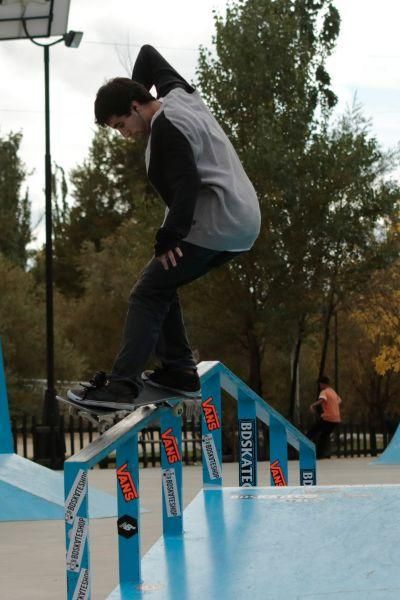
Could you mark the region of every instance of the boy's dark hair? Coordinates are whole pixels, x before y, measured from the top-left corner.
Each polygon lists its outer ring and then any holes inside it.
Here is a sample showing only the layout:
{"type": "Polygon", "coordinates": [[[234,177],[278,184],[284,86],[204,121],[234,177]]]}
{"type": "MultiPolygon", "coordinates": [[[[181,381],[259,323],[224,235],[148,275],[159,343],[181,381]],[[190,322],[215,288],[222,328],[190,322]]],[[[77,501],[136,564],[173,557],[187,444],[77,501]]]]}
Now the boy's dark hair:
{"type": "Polygon", "coordinates": [[[319,378],[319,383],[325,384],[328,385],[330,384],[330,378],[325,375],[324,375],[319,378]]]}
{"type": "Polygon", "coordinates": [[[155,99],[143,85],[128,78],[118,77],[110,80],[99,89],[97,93],[94,105],[95,117],[95,123],[103,127],[105,126],[112,115],[118,116],[127,115],[131,114],[131,104],[133,100],[143,104],[149,103],[155,99]]]}

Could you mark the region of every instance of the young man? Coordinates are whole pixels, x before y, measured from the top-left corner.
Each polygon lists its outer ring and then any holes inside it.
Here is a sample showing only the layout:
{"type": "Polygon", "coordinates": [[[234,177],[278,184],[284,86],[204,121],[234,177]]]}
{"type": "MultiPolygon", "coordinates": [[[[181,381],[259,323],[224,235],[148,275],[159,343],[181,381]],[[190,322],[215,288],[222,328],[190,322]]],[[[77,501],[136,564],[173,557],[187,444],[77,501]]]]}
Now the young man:
{"type": "Polygon", "coordinates": [[[341,421],[340,409],[341,399],[335,391],[330,385],[330,379],[326,376],[322,376],[319,381],[320,393],[317,401],[310,405],[310,410],[315,413],[317,408],[322,408],[322,413],[318,420],[310,430],[307,435],[317,446],[317,454],[318,458],[323,458],[327,448],[331,434],[341,421]]]}
{"type": "Polygon", "coordinates": [[[111,127],[127,138],[145,137],[148,141],[145,156],[148,178],[166,205],[165,219],[155,236],[154,256],[146,266],[131,293],[121,348],[110,373],[98,372],[89,384],[68,392],[68,397],[87,405],[97,405],[107,408],[131,408],[143,385],[141,379],[153,385],[188,395],[199,395],[200,385],[195,362],[186,334],[177,289],[185,285],[251,248],[260,231],[260,212],[256,193],[227,137],[197,93],[153,47],[146,45],[141,48],[133,70],[132,78],[115,78],[99,88],[95,102],[95,117],[98,125],[111,127]],[[162,366],[154,371],[143,371],[153,351],[162,366]],[[157,99],[148,92],[154,86],[157,92],[157,99]]]}

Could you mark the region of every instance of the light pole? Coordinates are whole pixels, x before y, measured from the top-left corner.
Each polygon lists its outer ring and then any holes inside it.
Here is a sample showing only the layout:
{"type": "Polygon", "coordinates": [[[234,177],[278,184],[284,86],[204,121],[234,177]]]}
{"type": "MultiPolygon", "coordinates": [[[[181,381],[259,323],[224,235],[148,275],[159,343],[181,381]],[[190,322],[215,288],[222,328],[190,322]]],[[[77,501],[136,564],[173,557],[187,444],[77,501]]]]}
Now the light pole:
{"type": "Polygon", "coordinates": [[[43,47],[44,55],[45,101],[45,229],[46,233],[45,237],[46,307],[46,343],[47,385],[44,394],[42,417],[42,424],[47,427],[42,434],[42,438],[38,444],[38,451],[40,459],[56,464],[51,466],[60,466],[64,459],[64,442],[59,434],[56,438],[56,444],[52,443],[48,427],[54,428],[59,422],[59,411],[56,396],[54,373],[54,333],[53,278],[52,201],[52,182],[50,136],[50,91],[49,78],[50,47],[63,42],[69,47],[78,47],[83,36],[82,32],[70,31],[60,38],[47,44],[43,44],[30,37],[24,19],[23,24],[26,35],[35,45],[43,47]]]}
{"type": "Polygon", "coordinates": [[[50,93],[49,78],[50,47],[62,42],[67,46],[77,48],[83,36],[82,32],[70,31],[60,38],[48,44],[42,44],[29,36],[25,20],[22,21],[26,35],[35,45],[43,47],[44,53],[45,99],[45,218],[46,240],[45,244],[46,266],[46,303],[47,377],[47,387],[44,394],[43,415],[43,425],[54,425],[59,416],[58,405],[55,398],[54,365],[54,321],[53,298],[53,254],[52,231],[52,184],[50,138],[50,93]]]}

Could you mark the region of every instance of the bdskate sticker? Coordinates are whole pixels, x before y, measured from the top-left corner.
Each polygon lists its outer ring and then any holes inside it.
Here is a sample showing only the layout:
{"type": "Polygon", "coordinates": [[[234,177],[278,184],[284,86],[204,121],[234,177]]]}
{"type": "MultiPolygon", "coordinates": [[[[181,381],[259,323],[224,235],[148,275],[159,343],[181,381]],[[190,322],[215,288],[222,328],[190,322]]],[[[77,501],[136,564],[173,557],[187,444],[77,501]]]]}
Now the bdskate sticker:
{"type": "Polygon", "coordinates": [[[215,480],[221,478],[222,474],[222,469],[219,460],[217,451],[212,434],[206,434],[202,436],[202,444],[203,454],[206,460],[207,467],[209,474],[211,480],[215,480]]]}
{"type": "Polygon", "coordinates": [[[300,475],[301,485],[304,486],[311,485],[315,485],[316,483],[316,474],[315,469],[301,469],[300,471],[300,475]]]}
{"type": "Polygon", "coordinates": [[[90,595],[89,574],[89,569],[82,569],[79,576],[78,580],[72,600],[89,600],[90,595]]]}
{"type": "Polygon", "coordinates": [[[70,533],[70,538],[66,561],[67,563],[67,570],[74,572],[79,572],[88,531],[88,519],[79,516],[74,522],[73,528],[70,533]]]}
{"type": "Polygon", "coordinates": [[[176,478],[175,469],[162,469],[162,480],[164,492],[165,503],[168,517],[177,517],[181,515],[181,511],[179,499],[178,488],[176,478]]]}
{"type": "Polygon", "coordinates": [[[239,452],[240,456],[239,463],[239,485],[242,487],[251,487],[256,485],[256,470],[257,466],[256,455],[256,427],[254,419],[239,419],[239,452]]]}
{"type": "Polygon", "coordinates": [[[87,493],[87,482],[88,477],[87,472],[81,469],[79,470],[69,494],[66,500],[65,505],[65,519],[67,523],[72,523],[87,493]]]}

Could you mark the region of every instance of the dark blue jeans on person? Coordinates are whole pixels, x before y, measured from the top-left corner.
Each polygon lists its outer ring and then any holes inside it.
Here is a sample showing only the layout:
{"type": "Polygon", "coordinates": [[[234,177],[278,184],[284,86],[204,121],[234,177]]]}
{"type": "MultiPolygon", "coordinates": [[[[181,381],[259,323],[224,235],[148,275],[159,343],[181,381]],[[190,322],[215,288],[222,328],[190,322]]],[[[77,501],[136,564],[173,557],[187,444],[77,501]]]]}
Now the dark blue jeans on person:
{"type": "Polygon", "coordinates": [[[330,457],[330,437],[331,435],[337,427],[339,423],[330,422],[320,418],[318,420],[311,428],[307,433],[307,437],[314,442],[316,446],[317,458],[323,458],[329,454],[330,457]]]}
{"type": "Polygon", "coordinates": [[[165,270],[159,260],[153,258],[143,270],[129,297],[129,305],[123,332],[121,348],[115,360],[110,377],[113,380],[125,381],[134,384],[139,393],[143,385],[140,375],[153,351],[164,367],[178,369],[195,368],[196,364],[188,341],[177,289],[201,277],[211,270],[222,265],[242,253],[239,252],[218,251],[205,248],[181,241],[180,246],[183,256],[177,259],[177,266],[165,270]]]}

